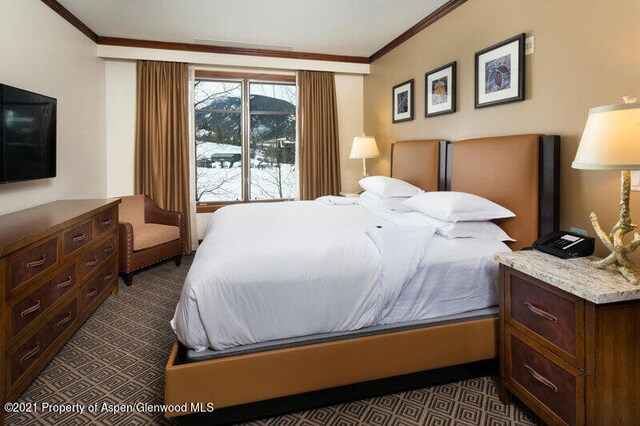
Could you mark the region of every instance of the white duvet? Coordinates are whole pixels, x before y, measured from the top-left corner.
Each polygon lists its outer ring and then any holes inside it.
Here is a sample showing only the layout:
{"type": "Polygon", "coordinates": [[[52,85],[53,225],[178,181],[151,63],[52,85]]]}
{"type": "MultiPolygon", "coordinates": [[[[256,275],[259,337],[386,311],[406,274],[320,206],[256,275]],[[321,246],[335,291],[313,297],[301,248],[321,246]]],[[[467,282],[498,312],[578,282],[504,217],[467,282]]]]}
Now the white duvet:
{"type": "MultiPolygon", "coordinates": [[[[430,256],[429,246],[434,239],[447,240],[433,235],[436,229],[389,210],[375,207],[365,202],[351,201],[345,204],[333,198],[315,201],[251,204],[229,206],[219,210],[212,216],[203,241],[196,253],[171,324],[178,338],[185,346],[198,351],[209,347],[220,350],[235,346],[319,333],[353,330],[372,325],[393,322],[399,316],[395,306],[406,305],[406,290],[429,293],[432,286],[416,285],[416,279],[428,273],[430,256]]],[[[495,300],[482,300],[477,309],[495,304],[495,300]]],[[[493,253],[507,247],[495,241],[493,253]]],[[[411,320],[403,313],[402,321],[411,320]]]]}

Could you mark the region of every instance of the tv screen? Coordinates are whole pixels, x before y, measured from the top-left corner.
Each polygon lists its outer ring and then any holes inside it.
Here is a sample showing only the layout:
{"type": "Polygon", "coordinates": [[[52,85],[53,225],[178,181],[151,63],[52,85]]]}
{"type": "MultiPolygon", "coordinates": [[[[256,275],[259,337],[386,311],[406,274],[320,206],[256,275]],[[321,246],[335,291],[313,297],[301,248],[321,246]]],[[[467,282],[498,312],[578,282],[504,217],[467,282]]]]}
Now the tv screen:
{"type": "Polygon", "coordinates": [[[56,176],[56,99],[6,85],[0,84],[0,183],[5,183],[52,177],[56,176]]]}

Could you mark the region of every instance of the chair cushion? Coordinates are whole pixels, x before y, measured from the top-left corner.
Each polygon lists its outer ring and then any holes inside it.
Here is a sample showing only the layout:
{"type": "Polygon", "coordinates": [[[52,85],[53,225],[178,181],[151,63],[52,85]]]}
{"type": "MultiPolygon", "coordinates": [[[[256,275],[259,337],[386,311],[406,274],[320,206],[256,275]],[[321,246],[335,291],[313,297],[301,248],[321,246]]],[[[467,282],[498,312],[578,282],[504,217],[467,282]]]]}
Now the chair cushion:
{"type": "Polygon", "coordinates": [[[129,196],[121,197],[121,202],[119,205],[119,221],[131,223],[133,225],[140,224],[144,224],[145,220],[144,201],[144,195],[135,195],[129,196]]]}
{"type": "Polygon", "coordinates": [[[180,238],[180,228],[175,226],[147,223],[138,223],[133,225],[133,250],[136,251],[153,247],[176,240],[180,238]]]}

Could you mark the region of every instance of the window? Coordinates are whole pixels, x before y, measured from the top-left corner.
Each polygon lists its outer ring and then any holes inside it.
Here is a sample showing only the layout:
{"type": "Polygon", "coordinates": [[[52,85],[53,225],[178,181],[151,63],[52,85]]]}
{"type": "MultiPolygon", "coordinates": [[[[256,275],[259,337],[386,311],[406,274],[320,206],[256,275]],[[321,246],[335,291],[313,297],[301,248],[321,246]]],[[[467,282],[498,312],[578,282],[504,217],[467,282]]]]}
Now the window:
{"type": "Polygon", "coordinates": [[[296,198],[298,190],[296,125],[297,90],[292,78],[285,76],[287,81],[270,81],[251,78],[204,78],[197,75],[194,100],[196,159],[196,200],[199,204],[275,200],[296,198]]]}

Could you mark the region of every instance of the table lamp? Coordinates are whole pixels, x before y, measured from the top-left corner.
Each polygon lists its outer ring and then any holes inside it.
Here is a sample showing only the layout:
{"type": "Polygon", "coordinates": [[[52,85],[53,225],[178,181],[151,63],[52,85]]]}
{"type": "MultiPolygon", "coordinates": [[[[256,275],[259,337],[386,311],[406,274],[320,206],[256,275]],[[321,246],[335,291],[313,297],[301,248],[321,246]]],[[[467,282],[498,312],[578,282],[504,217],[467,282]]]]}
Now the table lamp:
{"type": "Polygon", "coordinates": [[[629,202],[630,196],[630,170],[640,170],[640,104],[636,103],[596,107],[591,109],[572,167],[576,169],[599,170],[621,170],[621,197],[619,207],[619,219],[610,232],[606,233],[601,227],[597,216],[593,211],[590,215],[590,219],[597,235],[611,253],[603,259],[591,262],[594,267],[603,268],[613,264],[622,275],[632,284],[638,284],[640,280],[640,271],[628,255],[640,245],[640,234],[634,230],[638,227],[631,222],[629,202]],[[632,240],[625,244],[622,239],[628,232],[634,232],[632,240]]]}
{"type": "Polygon", "coordinates": [[[362,159],[363,167],[363,178],[368,176],[366,168],[366,158],[374,158],[379,156],[379,151],[376,142],[375,138],[372,136],[366,136],[364,132],[362,136],[358,136],[354,137],[351,149],[349,158],[354,159],[362,159]]]}

